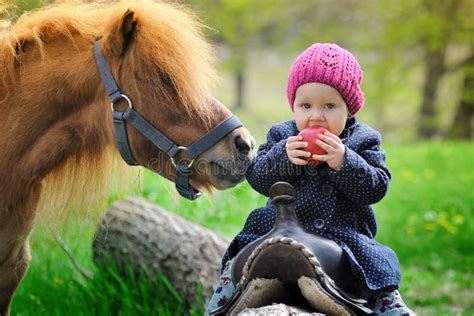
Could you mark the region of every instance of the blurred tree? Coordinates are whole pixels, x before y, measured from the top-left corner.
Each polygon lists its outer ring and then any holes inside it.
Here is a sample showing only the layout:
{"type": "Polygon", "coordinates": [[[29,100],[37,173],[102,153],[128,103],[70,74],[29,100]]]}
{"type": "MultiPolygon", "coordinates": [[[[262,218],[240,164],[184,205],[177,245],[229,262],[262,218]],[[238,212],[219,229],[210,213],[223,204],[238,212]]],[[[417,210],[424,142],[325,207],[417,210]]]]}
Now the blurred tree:
{"type": "Polygon", "coordinates": [[[339,0],[337,1],[327,0],[297,1],[294,4],[294,11],[291,18],[292,22],[290,25],[291,31],[290,36],[294,46],[299,51],[316,42],[327,42],[338,43],[343,46],[353,48],[357,46],[358,36],[367,36],[366,29],[363,34],[357,34],[358,21],[358,16],[354,13],[357,7],[357,2],[353,0],[339,0]]]}
{"type": "Polygon", "coordinates": [[[284,32],[291,15],[292,7],[291,0],[261,0],[257,1],[247,0],[187,0],[210,27],[216,30],[210,34],[211,38],[218,43],[224,45],[229,51],[226,57],[226,61],[225,65],[228,70],[233,73],[235,80],[236,97],[235,106],[239,108],[244,107],[245,99],[245,91],[246,79],[245,72],[249,62],[249,55],[252,50],[258,47],[262,47],[275,44],[279,39],[279,33],[284,32]]]}
{"type": "MultiPolygon", "coordinates": [[[[452,124],[448,136],[452,138],[469,139],[474,139],[474,56],[472,53],[464,69],[463,92],[452,124]]],[[[474,52],[474,47],[472,47],[470,52],[474,52]]]]}
{"type": "Polygon", "coordinates": [[[418,126],[417,133],[420,138],[430,138],[441,135],[439,120],[437,116],[436,101],[440,83],[443,77],[462,68],[473,54],[472,50],[468,55],[452,64],[448,64],[448,49],[456,45],[469,48],[474,46],[474,0],[419,0],[395,2],[388,0],[371,2],[381,12],[385,13],[386,22],[382,26],[380,38],[388,49],[397,52],[404,50],[406,54],[410,54],[410,50],[421,51],[422,61],[424,65],[424,76],[421,99],[421,104],[418,116],[418,126]]]}

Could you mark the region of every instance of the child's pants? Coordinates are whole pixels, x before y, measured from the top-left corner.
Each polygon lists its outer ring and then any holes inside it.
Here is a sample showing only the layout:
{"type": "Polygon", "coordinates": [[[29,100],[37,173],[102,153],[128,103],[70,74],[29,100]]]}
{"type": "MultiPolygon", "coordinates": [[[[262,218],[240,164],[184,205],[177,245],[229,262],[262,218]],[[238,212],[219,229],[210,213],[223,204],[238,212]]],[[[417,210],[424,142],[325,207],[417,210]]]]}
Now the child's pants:
{"type": "Polygon", "coordinates": [[[233,283],[231,279],[231,267],[234,260],[233,258],[226,263],[223,271],[220,277],[220,281],[212,297],[206,310],[206,315],[208,315],[210,311],[212,311],[219,307],[224,305],[232,296],[236,288],[233,283]]]}

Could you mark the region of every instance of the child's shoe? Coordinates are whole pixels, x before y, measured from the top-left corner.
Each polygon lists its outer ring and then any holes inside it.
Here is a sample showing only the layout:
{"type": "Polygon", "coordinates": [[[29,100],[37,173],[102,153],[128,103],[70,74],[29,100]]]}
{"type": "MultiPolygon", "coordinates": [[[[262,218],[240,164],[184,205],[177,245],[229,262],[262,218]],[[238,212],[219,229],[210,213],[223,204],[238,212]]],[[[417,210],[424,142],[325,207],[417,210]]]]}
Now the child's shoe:
{"type": "Polygon", "coordinates": [[[375,300],[373,309],[374,313],[378,316],[415,316],[416,314],[410,309],[406,305],[403,301],[400,294],[398,290],[394,289],[394,290],[385,291],[376,297],[375,300]]]}

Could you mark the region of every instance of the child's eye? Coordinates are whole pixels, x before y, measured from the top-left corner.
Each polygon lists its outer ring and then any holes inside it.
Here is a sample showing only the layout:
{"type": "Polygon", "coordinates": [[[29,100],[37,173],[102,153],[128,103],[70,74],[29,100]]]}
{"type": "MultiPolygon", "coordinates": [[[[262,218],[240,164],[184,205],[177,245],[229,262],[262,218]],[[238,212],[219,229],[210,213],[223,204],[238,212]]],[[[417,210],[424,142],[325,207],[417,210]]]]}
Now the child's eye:
{"type": "Polygon", "coordinates": [[[324,108],[327,109],[331,109],[335,107],[335,105],[331,103],[326,103],[325,105],[324,103],[324,108]]]}
{"type": "Polygon", "coordinates": [[[310,109],[311,107],[312,106],[308,103],[304,103],[303,105],[302,103],[302,107],[305,109],[310,109]]]}

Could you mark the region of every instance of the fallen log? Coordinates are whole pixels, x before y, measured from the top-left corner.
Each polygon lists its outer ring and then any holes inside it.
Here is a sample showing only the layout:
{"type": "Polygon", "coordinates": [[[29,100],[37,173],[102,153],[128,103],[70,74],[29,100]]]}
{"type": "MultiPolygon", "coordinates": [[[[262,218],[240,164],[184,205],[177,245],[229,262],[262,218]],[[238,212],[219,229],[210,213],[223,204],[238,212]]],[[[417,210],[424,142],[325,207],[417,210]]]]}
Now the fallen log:
{"type": "Polygon", "coordinates": [[[142,269],[147,273],[154,274],[163,273],[188,304],[197,304],[198,288],[202,284],[202,299],[205,304],[210,298],[219,279],[220,267],[220,261],[229,241],[210,230],[181,218],[164,210],[164,209],[141,198],[133,197],[121,202],[117,202],[106,212],[97,228],[93,244],[93,251],[94,261],[99,264],[107,260],[111,260],[120,267],[130,267],[135,271],[142,269]]]}
{"type": "Polygon", "coordinates": [[[318,313],[297,307],[290,306],[283,304],[274,304],[254,309],[247,308],[238,314],[240,316],[266,316],[270,315],[289,316],[297,315],[300,316],[324,316],[325,314],[318,313]]]}

